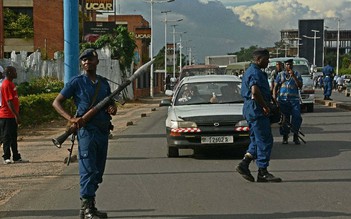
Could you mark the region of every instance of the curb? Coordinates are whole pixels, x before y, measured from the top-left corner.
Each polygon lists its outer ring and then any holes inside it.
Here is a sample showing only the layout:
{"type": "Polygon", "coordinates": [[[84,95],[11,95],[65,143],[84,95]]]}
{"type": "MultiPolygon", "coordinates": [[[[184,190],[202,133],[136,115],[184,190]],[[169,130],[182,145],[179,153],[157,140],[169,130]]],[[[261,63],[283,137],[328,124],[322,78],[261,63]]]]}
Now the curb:
{"type": "Polygon", "coordinates": [[[315,102],[316,103],[327,106],[328,107],[337,108],[351,111],[351,105],[347,104],[345,104],[342,102],[330,101],[328,100],[316,99],[315,102]]]}

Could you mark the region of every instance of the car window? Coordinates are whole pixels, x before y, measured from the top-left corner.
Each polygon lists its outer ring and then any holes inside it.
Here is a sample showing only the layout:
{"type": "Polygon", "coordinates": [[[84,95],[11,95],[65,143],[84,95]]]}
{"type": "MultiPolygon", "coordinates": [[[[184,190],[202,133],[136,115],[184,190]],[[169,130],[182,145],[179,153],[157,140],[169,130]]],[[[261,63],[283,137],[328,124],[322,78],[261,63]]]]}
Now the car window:
{"type": "Polygon", "coordinates": [[[200,83],[194,83],[184,84],[180,87],[176,97],[175,98],[175,105],[183,105],[204,104],[212,104],[235,103],[239,103],[244,102],[240,94],[240,82],[202,82],[200,83]]]}
{"type": "Polygon", "coordinates": [[[310,75],[310,73],[309,69],[307,65],[295,65],[294,64],[293,69],[298,72],[302,75],[310,75]]]}

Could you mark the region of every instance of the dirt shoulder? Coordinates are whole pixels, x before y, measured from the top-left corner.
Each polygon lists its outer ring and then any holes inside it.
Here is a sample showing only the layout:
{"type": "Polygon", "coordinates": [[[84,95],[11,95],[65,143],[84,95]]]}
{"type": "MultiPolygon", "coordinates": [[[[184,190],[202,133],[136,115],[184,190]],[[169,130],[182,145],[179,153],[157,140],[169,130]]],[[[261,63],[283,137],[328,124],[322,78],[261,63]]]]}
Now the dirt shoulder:
{"type": "MultiPolygon", "coordinates": [[[[66,120],[61,120],[59,121],[55,121],[35,127],[23,129],[19,129],[18,142],[18,147],[22,157],[23,158],[30,161],[27,163],[3,164],[1,159],[0,167],[0,205],[4,205],[9,199],[21,191],[22,188],[30,186],[36,186],[44,183],[51,178],[60,176],[66,166],[63,161],[68,155],[67,149],[70,147],[71,143],[69,139],[64,142],[61,149],[56,148],[52,142],[52,138],[55,138],[64,132],[66,124],[66,120]]],[[[158,107],[159,102],[162,97],[157,97],[152,99],[143,99],[136,101],[128,102],[123,106],[119,108],[116,116],[114,116],[112,122],[115,128],[112,132],[113,135],[117,135],[128,127],[126,123],[131,123],[135,124],[142,118],[141,114],[148,114],[152,113],[153,109],[158,107]]],[[[73,154],[77,154],[77,141],[75,143],[73,154]]]]}

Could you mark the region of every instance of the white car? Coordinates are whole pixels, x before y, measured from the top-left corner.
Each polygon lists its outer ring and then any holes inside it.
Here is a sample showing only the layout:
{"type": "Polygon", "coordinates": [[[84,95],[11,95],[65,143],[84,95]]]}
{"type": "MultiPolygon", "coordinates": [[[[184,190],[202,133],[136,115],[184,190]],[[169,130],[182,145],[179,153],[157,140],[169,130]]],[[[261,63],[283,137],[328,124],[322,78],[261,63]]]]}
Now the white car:
{"type": "Polygon", "coordinates": [[[307,112],[313,112],[314,110],[315,97],[314,82],[311,76],[304,75],[302,76],[303,84],[303,85],[300,92],[302,105],[301,106],[302,108],[306,108],[307,112]]]}
{"type": "Polygon", "coordinates": [[[246,149],[250,141],[249,136],[249,127],[242,114],[243,100],[240,94],[241,81],[238,77],[231,75],[208,75],[204,76],[199,76],[185,77],[179,84],[173,94],[171,99],[166,99],[161,101],[160,106],[168,106],[168,113],[166,121],[167,144],[168,150],[168,157],[179,157],[179,149],[192,149],[208,147],[214,148],[221,147],[230,147],[241,150],[246,149]]]}

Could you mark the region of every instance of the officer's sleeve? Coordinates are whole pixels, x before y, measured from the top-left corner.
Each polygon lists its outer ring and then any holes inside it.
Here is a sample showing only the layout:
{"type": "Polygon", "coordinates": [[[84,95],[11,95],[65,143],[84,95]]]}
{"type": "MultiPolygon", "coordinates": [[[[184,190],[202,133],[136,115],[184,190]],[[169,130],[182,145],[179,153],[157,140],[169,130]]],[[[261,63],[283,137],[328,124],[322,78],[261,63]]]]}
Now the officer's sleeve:
{"type": "Polygon", "coordinates": [[[73,96],[74,92],[74,90],[75,84],[73,80],[72,80],[68,82],[67,82],[64,87],[61,91],[60,93],[67,99],[71,98],[73,96]]]}
{"type": "Polygon", "coordinates": [[[253,85],[257,85],[259,80],[257,73],[258,72],[254,72],[249,78],[249,84],[248,82],[249,86],[249,89],[251,89],[253,85]]]}

